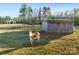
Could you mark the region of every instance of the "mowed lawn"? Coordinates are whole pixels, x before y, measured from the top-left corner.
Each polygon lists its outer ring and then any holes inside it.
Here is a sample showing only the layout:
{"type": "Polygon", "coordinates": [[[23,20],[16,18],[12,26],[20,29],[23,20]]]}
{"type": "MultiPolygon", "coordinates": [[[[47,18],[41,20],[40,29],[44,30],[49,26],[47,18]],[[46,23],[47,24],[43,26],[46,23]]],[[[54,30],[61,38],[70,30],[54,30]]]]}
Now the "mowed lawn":
{"type": "Polygon", "coordinates": [[[0,24],[0,54],[3,55],[1,54],[5,55],[3,54],[18,55],[47,55],[45,54],[50,55],[48,54],[53,55],[64,55],[62,54],[66,55],[75,54],[79,54],[79,29],[76,28],[75,30],[75,27],[72,34],[64,34],[50,33],[46,33],[41,31],[41,26],[39,25],[35,25],[34,28],[35,31],[39,31],[41,35],[41,38],[39,44],[35,43],[34,44],[32,47],[30,44],[29,38],[28,34],[29,36],[28,30],[31,26],[32,25],[20,24],[0,24]]]}

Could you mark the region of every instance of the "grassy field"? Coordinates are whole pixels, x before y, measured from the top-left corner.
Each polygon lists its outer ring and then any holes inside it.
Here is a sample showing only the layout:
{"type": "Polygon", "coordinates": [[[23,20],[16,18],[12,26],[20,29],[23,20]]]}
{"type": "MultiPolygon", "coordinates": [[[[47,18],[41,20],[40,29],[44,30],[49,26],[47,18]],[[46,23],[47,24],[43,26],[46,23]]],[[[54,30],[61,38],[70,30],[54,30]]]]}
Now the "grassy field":
{"type": "Polygon", "coordinates": [[[41,37],[40,44],[34,44],[34,46],[31,46],[29,40],[28,32],[28,28],[32,27],[30,26],[32,25],[28,25],[22,24],[24,25],[20,24],[10,24],[12,25],[4,24],[0,24],[0,54],[3,55],[1,54],[5,55],[3,54],[18,55],[47,55],[45,54],[50,55],[48,54],[53,55],[68,55],[72,54],[70,55],[79,54],[79,31],[76,27],[76,30],[74,27],[74,31],[73,34],[64,34],[50,33],[46,33],[39,30],[41,30],[41,27],[38,25],[35,26],[35,30],[38,31],[40,31],[41,34],[41,37]]]}

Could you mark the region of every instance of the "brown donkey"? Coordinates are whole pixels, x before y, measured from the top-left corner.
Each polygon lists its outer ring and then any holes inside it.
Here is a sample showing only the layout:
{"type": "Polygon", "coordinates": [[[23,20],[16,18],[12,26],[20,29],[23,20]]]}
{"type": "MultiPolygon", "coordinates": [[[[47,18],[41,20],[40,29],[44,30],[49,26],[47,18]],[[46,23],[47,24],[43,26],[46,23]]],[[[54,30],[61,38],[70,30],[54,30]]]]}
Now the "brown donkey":
{"type": "Polygon", "coordinates": [[[30,40],[31,45],[33,45],[33,41],[36,40],[37,40],[38,43],[40,40],[40,33],[38,32],[32,32],[32,30],[29,30],[29,34],[30,40]]]}

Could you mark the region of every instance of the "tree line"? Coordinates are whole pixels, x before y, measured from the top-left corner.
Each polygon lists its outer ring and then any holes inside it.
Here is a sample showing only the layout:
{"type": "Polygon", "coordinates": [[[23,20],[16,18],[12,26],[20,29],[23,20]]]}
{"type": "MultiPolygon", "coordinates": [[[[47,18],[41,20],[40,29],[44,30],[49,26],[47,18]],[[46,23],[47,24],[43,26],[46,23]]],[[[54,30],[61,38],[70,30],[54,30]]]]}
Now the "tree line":
{"type": "Polygon", "coordinates": [[[74,23],[75,25],[79,25],[79,16],[78,18],[79,14],[79,9],[75,8],[74,9],[69,11],[69,10],[64,12],[60,11],[62,12],[58,12],[55,14],[51,12],[51,8],[49,7],[43,6],[45,7],[40,7],[37,9],[33,9],[32,7],[28,6],[24,3],[20,6],[22,7],[19,9],[19,13],[18,17],[15,17],[11,18],[10,16],[0,17],[0,23],[4,21],[11,20],[11,19],[15,20],[19,23],[33,24],[34,23],[39,24],[43,21],[41,20],[46,20],[53,19],[51,20],[56,19],[74,19],[74,23]]]}

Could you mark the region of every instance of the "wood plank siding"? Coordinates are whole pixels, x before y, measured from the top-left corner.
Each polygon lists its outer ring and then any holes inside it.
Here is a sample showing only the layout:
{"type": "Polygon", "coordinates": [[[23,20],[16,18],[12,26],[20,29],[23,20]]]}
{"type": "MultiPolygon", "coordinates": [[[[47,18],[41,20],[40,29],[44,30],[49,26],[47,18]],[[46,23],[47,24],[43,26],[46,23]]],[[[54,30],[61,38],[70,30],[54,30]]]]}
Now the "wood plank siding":
{"type": "Polygon", "coordinates": [[[69,20],[63,20],[65,19],[61,20],[55,20],[43,21],[42,23],[42,27],[43,31],[50,32],[63,33],[72,33],[73,31],[73,21],[68,19],[69,20]],[[46,25],[45,26],[45,24],[46,24],[46,25]]]}

